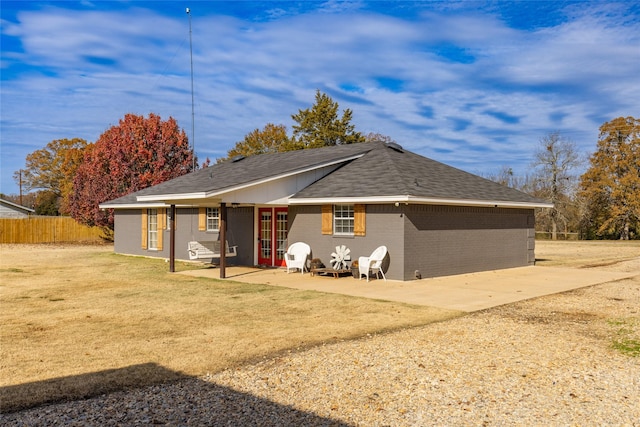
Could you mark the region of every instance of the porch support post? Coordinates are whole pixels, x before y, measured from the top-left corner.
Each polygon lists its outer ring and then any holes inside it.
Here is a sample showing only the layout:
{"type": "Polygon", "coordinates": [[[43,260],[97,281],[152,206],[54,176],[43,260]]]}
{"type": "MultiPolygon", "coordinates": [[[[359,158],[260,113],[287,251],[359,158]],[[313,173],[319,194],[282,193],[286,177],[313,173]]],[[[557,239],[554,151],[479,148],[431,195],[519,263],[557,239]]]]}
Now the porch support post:
{"type": "Polygon", "coordinates": [[[222,279],[226,278],[226,238],[227,216],[227,210],[225,202],[221,202],[220,207],[220,278],[222,279]]]}
{"type": "Polygon", "coordinates": [[[175,272],[175,225],[176,223],[175,218],[176,212],[176,208],[173,203],[170,207],[170,254],[169,258],[170,264],[170,272],[175,272]]]}

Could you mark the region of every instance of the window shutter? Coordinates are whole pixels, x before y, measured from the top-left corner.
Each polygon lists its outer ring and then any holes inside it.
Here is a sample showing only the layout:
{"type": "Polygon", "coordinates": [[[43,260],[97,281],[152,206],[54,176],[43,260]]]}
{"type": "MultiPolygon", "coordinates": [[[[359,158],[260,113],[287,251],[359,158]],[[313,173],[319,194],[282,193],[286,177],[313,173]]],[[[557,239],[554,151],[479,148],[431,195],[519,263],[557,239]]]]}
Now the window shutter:
{"type": "Polygon", "coordinates": [[[322,234],[333,234],[333,205],[322,205],[322,224],[321,226],[322,234]]]}
{"type": "Polygon", "coordinates": [[[354,204],[354,236],[365,236],[366,228],[366,208],[364,204],[354,204]]]}
{"type": "Polygon", "coordinates": [[[161,251],[162,249],[163,251],[163,231],[166,227],[166,209],[158,209],[158,219],[157,242],[157,250],[161,251]]]}
{"type": "Polygon", "coordinates": [[[199,208],[198,221],[198,230],[201,231],[206,231],[206,208],[202,207],[199,208]]]}
{"type": "Polygon", "coordinates": [[[141,214],[141,248],[145,250],[147,249],[147,226],[148,222],[147,215],[147,211],[146,209],[142,209],[141,214]]]}
{"type": "Polygon", "coordinates": [[[167,210],[165,209],[158,209],[158,230],[165,230],[167,227],[167,213],[166,215],[167,210]]]}

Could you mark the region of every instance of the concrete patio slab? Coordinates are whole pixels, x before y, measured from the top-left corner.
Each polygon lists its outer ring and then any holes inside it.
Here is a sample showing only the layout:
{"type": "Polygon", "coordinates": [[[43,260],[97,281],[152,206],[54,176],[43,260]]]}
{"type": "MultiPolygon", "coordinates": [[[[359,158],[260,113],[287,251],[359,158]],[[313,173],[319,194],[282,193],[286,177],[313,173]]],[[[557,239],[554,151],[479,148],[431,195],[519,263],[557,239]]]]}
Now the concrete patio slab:
{"type": "MultiPolygon", "coordinates": [[[[622,279],[638,275],[640,272],[616,272],[591,269],[580,269],[532,266],[410,281],[358,280],[350,276],[335,279],[331,276],[312,276],[308,273],[288,273],[283,269],[262,269],[246,267],[226,267],[226,280],[230,280],[248,283],[263,284],[306,290],[343,294],[353,296],[471,312],[518,301],[622,279]]],[[[216,268],[209,268],[176,273],[197,277],[219,278],[220,270],[216,268]]]]}

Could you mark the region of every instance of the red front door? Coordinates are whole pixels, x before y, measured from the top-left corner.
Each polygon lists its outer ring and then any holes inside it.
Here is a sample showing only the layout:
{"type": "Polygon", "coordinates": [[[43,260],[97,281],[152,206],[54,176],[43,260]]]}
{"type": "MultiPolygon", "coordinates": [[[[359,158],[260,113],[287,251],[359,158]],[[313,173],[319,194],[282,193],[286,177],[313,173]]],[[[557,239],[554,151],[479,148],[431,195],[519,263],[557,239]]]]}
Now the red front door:
{"type": "Polygon", "coordinates": [[[261,265],[276,266],[284,266],[284,257],[287,247],[288,219],[288,209],[285,207],[277,208],[259,208],[259,218],[258,229],[259,240],[258,255],[258,263],[261,265]]]}

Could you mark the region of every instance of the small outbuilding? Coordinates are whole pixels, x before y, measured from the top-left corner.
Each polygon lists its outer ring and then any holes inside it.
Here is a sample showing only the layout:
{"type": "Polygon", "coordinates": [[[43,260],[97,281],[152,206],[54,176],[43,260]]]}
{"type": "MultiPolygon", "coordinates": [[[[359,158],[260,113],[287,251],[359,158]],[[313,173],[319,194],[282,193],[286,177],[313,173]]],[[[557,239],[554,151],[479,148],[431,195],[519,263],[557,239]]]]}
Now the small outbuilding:
{"type": "Polygon", "coordinates": [[[524,193],[411,152],[394,143],[372,142],[241,157],[217,164],[102,204],[101,208],[115,210],[115,252],[168,258],[172,255],[177,259],[189,259],[188,242],[218,242],[235,249],[224,262],[240,265],[283,266],[287,246],[299,240],[310,245],[313,258],[320,258],[326,265],[337,245],[349,247],[353,259],[368,254],[382,244],[389,250],[383,266],[386,277],[393,280],[404,280],[533,265],[535,260],[534,209],[553,207],[548,203],[524,193]]]}
{"type": "Polygon", "coordinates": [[[35,214],[34,210],[9,201],[4,199],[0,198],[0,218],[9,218],[13,219],[20,218],[27,218],[35,214]]]}

